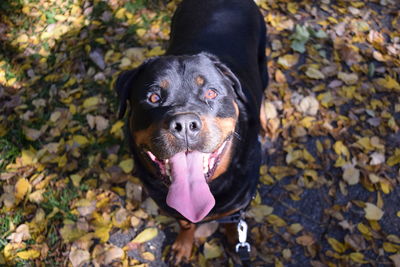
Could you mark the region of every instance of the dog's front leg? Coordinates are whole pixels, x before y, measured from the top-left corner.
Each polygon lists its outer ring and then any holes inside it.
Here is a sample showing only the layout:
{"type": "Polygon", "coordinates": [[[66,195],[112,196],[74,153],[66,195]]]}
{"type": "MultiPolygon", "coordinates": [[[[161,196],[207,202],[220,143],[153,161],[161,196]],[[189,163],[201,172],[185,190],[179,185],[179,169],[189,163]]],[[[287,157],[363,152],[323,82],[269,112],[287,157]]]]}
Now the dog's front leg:
{"type": "Polygon", "coordinates": [[[183,220],[179,220],[180,230],[180,231],[175,241],[172,246],[172,252],[173,258],[172,260],[175,265],[177,265],[183,260],[189,260],[190,258],[193,246],[194,238],[194,234],[196,227],[196,225],[187,221],[183,220]]]}

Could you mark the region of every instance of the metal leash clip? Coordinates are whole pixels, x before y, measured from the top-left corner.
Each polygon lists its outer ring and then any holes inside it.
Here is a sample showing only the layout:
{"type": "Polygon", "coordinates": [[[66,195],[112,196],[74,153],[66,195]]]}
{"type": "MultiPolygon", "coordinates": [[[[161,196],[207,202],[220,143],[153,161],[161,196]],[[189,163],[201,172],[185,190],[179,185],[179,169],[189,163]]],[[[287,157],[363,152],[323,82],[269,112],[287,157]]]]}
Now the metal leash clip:
{"type": "Polygon", "coordinates": [[[236,250],[237,254],[239,252],[241,248],[246,248],[248,253],[249,251],[250,253],[250,245],[247,241],[246,243],[247,236],[248,226],[246,222],[242,219],[240,219],[237,227],[239,243],[236,246],[236,250]]]}

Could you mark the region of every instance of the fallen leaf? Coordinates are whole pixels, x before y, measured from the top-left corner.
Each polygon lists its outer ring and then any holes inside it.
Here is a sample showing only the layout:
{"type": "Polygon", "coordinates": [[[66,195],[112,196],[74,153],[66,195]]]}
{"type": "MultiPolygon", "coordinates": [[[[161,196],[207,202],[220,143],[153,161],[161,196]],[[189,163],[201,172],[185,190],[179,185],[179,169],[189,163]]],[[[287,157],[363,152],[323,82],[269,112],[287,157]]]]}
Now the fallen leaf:
{"type": "Polygon", "coordinates": [[[104,264],[109,265],[111,265],[112,262],[117,259],[121,259],[124,257],[125,253],[122,248],[116,247],[114,246],[108,249],[107,250],[104,255],[104,264]]]}
{"type": "Polygon", "coordinates": [[[15,196],[17,200],[22,200],[25,196],[31,189],[31,186],[29,182],[24,178],[20,178],[16,184],[15,187],[15,196]]]}
{"type": "Polygon", "coordinates": [[[366,207],[364,209],[365,213],[365,217],[369,220],[379,220],[383,217],[384,213],[382,210],[375,205],[367,202],[366,204],[365,202],[366,207]]]}
{"type": "Polygon", "coordinates": [[[210,236],[218,229],[219,223],[215,221],[210,222],[201,224],[197,227],[196,226],[195,234],[195,238],[199,239],[202,238],[204,239],[210,236]]]}
{"type": "Polygon", "coordinates": [[[343,168],[343,179],[350,185],[354,185],[358,183],[360,178],[360,170],[356,169],[354,166],[350,165],[345,165],[343,168]]]}
{"type": "Polygon", "coordinates": [[[352,85],[357,83],[358,79],[359,79],[357,74],[355,73],[351,73],[339,72],[337,76],[341,80],[347,85],[352,85]]]}
{"type": "Polygon", "coordinates": [[[151,228],[147,228],[137,235],[131,242],[132,243],[142,243],[147,242],[151,240],[157,236],[158,234],[158,229],[153,227],[151,228]]]}
{"type": "Polygon", "coordinates": [[[299,55],[297,54],[288,54],[281,57],[279,57],[277,63],[286,69],[288,69],[292,67],[297,64],[299,59],[299,55]]]}
{"type": "Polygon", "coordinates": [[[39,257],[40,255],[40,251],[34,249],[30,249],[28,250],[19,252],[15,255],[21,259],[26,260],[33,260],[39,257]]]}
{"type": "Polygon", "coordinates": [[[131,173],[134,167],[134,163],[133,159],[128,159],[121,161],[119,164],[119,165],[124,172],[127,173],[131,173]]]}
{"type": "Polygon", "coordinates": [[[206,259],[212,259],[217,258],[221,256],[223,251],[221,247],[218,244],[207,242],[204,245],[203,252],[206,259]]]}
{"type": "Polygon", "coordinates": [[[73,267],[75,267],[84,266],[82,265],[90,260],[90,254],[88,251],[80,249],[72,249],[70,253],[69,254],[69,259],[73,267]]]}
{"type": "Polygon", "coordinates": [[[325,75],[320,71],[316,68],[314,67],[308,67],[306,73],[304,73],[308,76],[307,77],[314,79],[324,79],[325,77],[325,75]]]}

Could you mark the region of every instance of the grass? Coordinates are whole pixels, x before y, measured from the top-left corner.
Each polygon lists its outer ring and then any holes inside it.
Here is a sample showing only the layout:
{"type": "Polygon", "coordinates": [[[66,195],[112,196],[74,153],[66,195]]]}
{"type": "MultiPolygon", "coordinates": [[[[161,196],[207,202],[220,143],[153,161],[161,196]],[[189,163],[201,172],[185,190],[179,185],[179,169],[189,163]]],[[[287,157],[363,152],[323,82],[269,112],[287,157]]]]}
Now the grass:
{"type": "Polygon", "coordinates": [[[20,154],[20,150],[17,145],[16,145],[5,137],[1,137],[0,140],[0,172],[10,163],[14,161],[20,154]]]}

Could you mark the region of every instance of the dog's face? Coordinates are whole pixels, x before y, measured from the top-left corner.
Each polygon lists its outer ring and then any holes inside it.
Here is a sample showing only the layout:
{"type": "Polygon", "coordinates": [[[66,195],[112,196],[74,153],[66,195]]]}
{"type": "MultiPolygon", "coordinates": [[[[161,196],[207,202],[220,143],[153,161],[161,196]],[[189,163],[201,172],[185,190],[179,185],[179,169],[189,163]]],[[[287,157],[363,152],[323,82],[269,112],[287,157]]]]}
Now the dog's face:
{"type": "Polygon", "coordinates": [[[239,82],[229,69],[215,58],[206,54],[200,54],[193,56],[165,56],[149,60],[137,69],[121,74],[117,82],[117,88],[121,101],[121,114],[125,113],[126,101],[129,100],[131,111],[128,120],[128,127],[142,164],[153,176],[166,181],[169,188],[167,204],[175,209],[188,219],[194,222],[199,221],[205,217],[214,205],[215,201],[208,187],[208,183],[227,170],[234,150],[233,139],[239,115],[239,110],[237,102],[238,93],[241,89],[239,82]]]}

